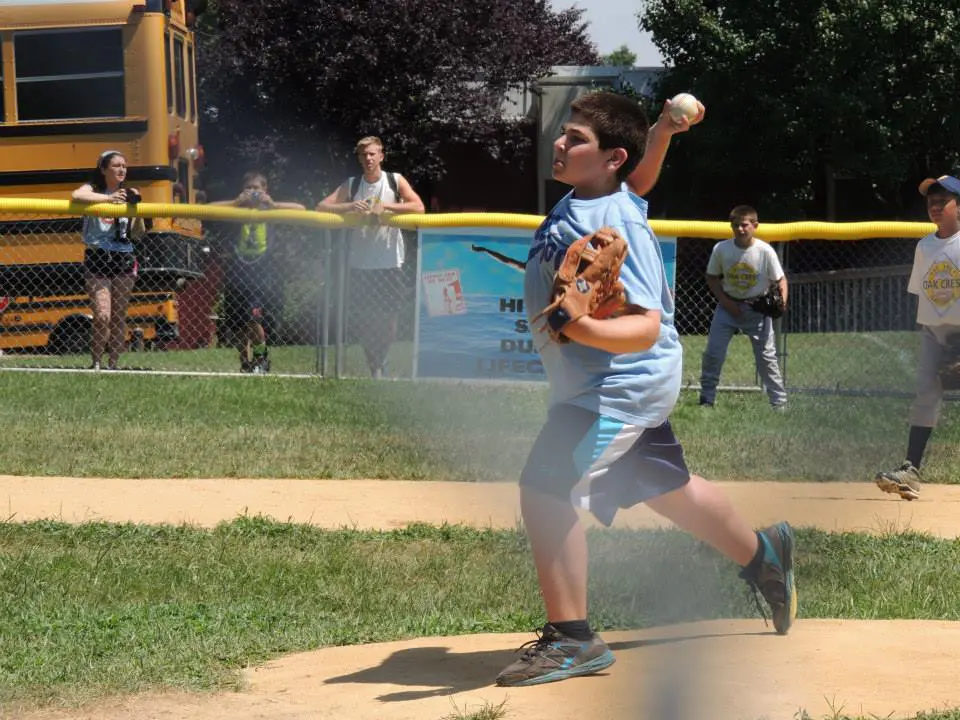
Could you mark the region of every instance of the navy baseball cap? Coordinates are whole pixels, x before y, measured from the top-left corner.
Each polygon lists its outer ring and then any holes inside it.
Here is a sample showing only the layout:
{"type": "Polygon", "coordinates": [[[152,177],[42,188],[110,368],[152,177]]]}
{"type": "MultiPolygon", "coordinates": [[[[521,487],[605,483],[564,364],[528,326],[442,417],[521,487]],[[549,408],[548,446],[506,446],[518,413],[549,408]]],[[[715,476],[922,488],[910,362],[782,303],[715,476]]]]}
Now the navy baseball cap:
{"type": "Polygon", "coordinates": [[[960,196],[960,179],[951,175],[944,175],[937,178],[928,178],[921,182],[919,186],[919,190],[920,194],[926,196],[931,188],[935,185],[939,185],[945,190],[956,195],[960,196]]]}

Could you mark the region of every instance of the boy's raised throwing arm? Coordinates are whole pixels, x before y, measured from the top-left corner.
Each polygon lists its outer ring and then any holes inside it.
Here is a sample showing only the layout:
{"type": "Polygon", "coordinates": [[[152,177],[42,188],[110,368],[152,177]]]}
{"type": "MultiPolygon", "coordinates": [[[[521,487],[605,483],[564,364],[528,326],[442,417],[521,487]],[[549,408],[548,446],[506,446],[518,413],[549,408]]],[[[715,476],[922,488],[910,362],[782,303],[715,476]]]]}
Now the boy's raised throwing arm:
{"type": "Polygon", "coordinates": [[[653,188],[658,180],[671,139],[674,134],[688,131],[690,127],[702,121],[705,113],[705,107],[698,102],[699,113],[692,121],[683,116],[680,120],[673,120],[669,112],[671,101],[667,100],[660,115],[649,131],[645,150],[642,158],[637,166],[626,179],[630,191],[639,196],[643,196],[653,188]]]}

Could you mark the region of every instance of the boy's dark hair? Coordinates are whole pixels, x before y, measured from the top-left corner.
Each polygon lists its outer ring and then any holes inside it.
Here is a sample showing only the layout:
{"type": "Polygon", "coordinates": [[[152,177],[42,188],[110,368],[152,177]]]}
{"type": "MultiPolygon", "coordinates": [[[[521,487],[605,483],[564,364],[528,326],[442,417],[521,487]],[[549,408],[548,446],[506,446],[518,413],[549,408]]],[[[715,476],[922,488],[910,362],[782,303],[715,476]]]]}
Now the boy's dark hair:
{"type": "Polygon", "coordinates": [[[732,222],[736,220],[751,217],[758,219],[758,213],[756,209],[748,205],[738,205],[732,209],[729,216],[729,220],[732,222]]]}
{"type": "Polygon", "coordinates": [[[248,183],[256,179],[260,179],[265,189],[269,188],[268,179],[265,174],[259,171],[249,171],[243,176],[242,183],[244,186],[248,183]]]}
{"type": "Polygon", "coordinates": [[[644,153],[649,125],[649,121],[643,108],[635,101],[625,96],[605,91],[598,91],[582,95],[571,103],[570,111],[579,115],[597,136],[600,149],[605,150],[623,148],[627,153],[627,161],[617,170],[617,177],[621,182],[637,167],[644,153]]]}

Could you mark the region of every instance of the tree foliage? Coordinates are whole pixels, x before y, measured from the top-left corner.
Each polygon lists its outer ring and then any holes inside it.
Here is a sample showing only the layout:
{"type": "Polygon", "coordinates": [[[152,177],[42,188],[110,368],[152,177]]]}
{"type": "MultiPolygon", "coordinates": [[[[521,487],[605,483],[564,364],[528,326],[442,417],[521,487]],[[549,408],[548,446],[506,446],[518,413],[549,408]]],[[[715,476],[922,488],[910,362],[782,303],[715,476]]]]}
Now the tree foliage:
{"type": "Polygon", "coordinates": [[[463,3],[440,0],[321,0],[309,3],[284,0],[217,0],[207,17],[198,59],[202,106],[207,109],[203,122],[211,175],[237,174],[239,165],[259,165],[283,180],[284,188],[319,197],[357,169],[352,147],[361,136],[378,135],[386,142],[387,164],[422,185],[438,179],[445,173],[441,150],[444,143],[480,143],[505,161],[532,151],[519,128],[521,120],[502,117],[501,107],[507,90],[546,74],[556,64],[595,64],[600,60],[587,36],[581,10],[552,11],[547,0],[473,0],[463,3]]]}
{"type": "Polygon", "coordinates": [[[616,67],[633,67],[637,59],[637,55],[631,51],[626,44],[623,44],[609,54],[603,57],[604,64],[616,67]]]}
{"type": "Polygon", "coordinates": [[[918,181],[930,173],[942,174],[956,161],[960,143],[956,38],[960,32],[960,6],[935,5],[919,0],[773,0],[761,8],[751,0],[647,0],[638,18],[670,66],[657,93],[661,99],[682,91],[694,92],[708,108],[704,123],[676,141],[665,178],[663,199],[675,214],[688,213],[706,205],[711,213],[723,213],[738,201],[764,206],[770,218],[826,217],[830,176],[837,179],[838,211],[861,218],[908,215],[915,220],[918,181]]]}

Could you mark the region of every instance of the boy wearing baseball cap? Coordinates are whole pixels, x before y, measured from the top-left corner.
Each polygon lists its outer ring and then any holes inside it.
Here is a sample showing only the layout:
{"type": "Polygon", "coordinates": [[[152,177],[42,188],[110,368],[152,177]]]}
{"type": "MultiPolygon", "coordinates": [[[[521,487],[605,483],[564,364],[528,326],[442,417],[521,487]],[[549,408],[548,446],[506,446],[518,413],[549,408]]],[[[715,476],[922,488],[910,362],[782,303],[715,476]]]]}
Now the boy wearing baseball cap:
{"type": "Polygon", "coordinates": [[[905,500],[918,499],[921,487],[920,464],[933,429],[938,423],[944,387],[939,372],[942,365],[960,351],[960,235],[957,206],[960,200],[960,173],[955,169],[953,174],[923,180],[918,189],[926,199],[927,215],[937,228],[918,242],[907,291],[918,296],[917,322],[921,327],[921,344],[916,376],[916,395],[909,414],[910,428],[905,462],[894,470],[878,472],[875,479],[879,488],[885,492],[898,494],[905,500]]]}

